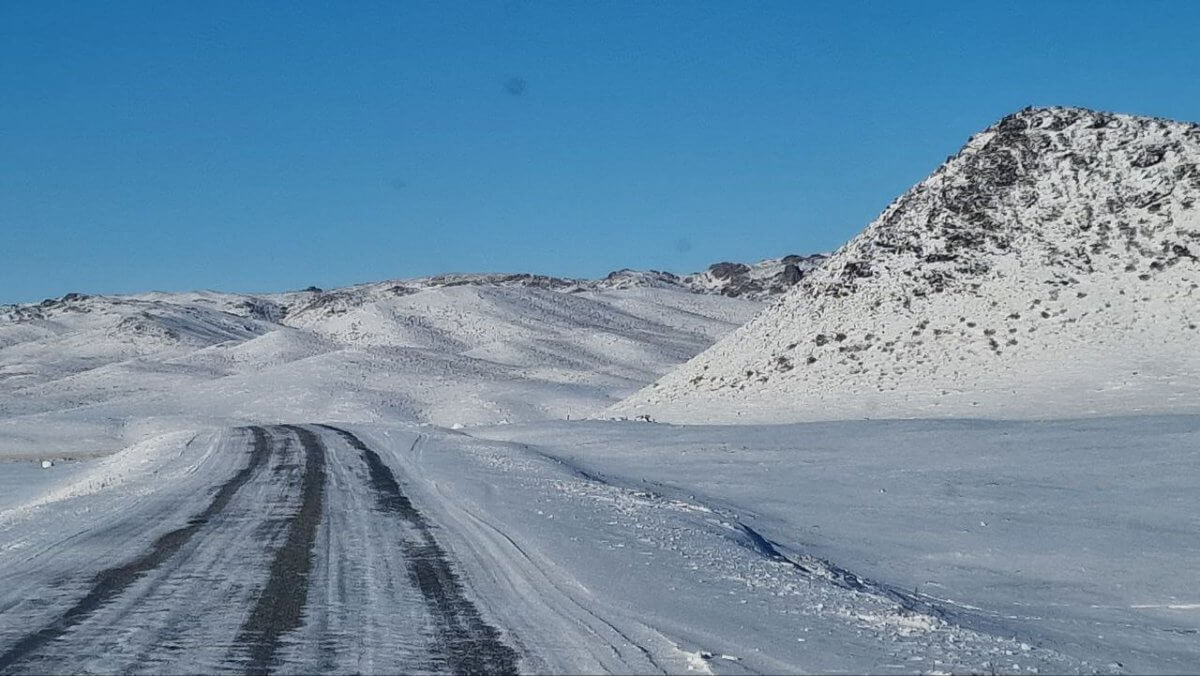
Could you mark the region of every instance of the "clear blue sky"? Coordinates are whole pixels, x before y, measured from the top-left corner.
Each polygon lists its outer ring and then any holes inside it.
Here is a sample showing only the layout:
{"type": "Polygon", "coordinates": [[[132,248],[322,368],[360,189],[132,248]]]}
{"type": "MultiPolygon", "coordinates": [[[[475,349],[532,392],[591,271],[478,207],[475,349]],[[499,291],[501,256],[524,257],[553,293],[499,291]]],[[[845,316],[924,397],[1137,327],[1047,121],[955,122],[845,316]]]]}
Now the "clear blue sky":
{"type": "Polygon", "coordinates": [[[1024,105],[1074,105],[1200,121],[1200,2],[853,3],[763,2],[396,2],[378,3],[57,2],[0,0],[0,302],[26,302],[70,292],[129,292],[154,289],[283,290],[452,271],[519,271],[590,277],[624,266],[689,271],[719,260],[744,260],[835,248],[859,231],[895,196],[926,175],[976,131],[1024,105]]]}

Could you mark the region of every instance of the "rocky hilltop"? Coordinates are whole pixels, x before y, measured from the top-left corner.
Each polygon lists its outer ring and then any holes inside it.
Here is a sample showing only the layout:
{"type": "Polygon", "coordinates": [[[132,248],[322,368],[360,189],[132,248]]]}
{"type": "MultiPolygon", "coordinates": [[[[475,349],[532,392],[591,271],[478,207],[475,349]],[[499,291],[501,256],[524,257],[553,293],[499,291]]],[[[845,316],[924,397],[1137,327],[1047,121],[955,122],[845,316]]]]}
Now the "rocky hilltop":
{"type": "Polygon", "coordinates": [[[607,277],[591,284],[600,288],[627,288],[639,286],[675,287],[694,292],[744,298],[755,300],[767,300],[784,293],[824,262],[827,256],[822,253],[807,256],[790,255],[774,259],[767,259],[751,264],[728,262],[715,263],[702,272],[682,276],[660,271],[642,271],[625,269],[610,273],[607,277]]]}
{"type": "Polygon", "coordinates": [[[617,407],[618,411],[649,412],[668,419],[813,419],[838,417],[961,414],[1029,416],[1128,410],[1196,408],[1200,346],[1200,125],[1072,108],[1029,108],[1006,117],[975,136],[926,179],[898,198],[866,229],[750,323],[617,407]]]}

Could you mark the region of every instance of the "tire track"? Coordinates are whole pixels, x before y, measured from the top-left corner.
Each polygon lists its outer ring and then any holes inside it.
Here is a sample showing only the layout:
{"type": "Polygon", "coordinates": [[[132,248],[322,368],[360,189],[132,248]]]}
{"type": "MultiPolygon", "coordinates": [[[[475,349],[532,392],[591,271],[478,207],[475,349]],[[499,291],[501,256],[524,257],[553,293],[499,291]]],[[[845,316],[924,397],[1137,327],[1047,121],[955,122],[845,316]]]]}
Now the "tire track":
{"type": "Polygon", "coordinates": [[[92,578],[92,587],[87,594],[52,623],[18,641],[0,656],[0,671],[6,671],[30,657],[37,651],[61,637],[119,595],[135,582],[157,568],[189,542],[198,531],[225,508],[240,488],[246,484],[265,464],[270,455],[271,447],[265,430],[261,427],[248,427],[252,440],[249,463],[230,479],[220,486],[207,508],[189,520],[186,525],[160,536],[146,553],[122,565],[101,571],[92,578]]]}
{"type": "Polygon", "coordinates": [[[367,466],[371,489],[375,492],[379,511],[398,516],[417,532],[419,541],[401,540],[410,579],[421,595],[436,624],[437,644],[433,648],[444,661],[445,669],[456,674],[516,674],[519,654],[502,640],[500,632],[485,621],[472,601],[466,597],[464,588],[450,565],[449,557],[433,536],[431,525],[403,493],[392,471],[375,452],[349,431],[327,425],[320,425],[342,437],[349,446],[359,451],[367,466]]]}
{"type": "Polygon", "coordinates": [[[317,435],[308,429],[297,426],[283,426],[297,435],[305,452],[304,472],[301,484],[301,505],[290,523],[284,544],[277,552],[271,565],[268,579],[255,606],[241,628],[237,642],[249,649],[249,663],[246,668],[249,673],[267,673],[274,665],[282,636],[301,627],[308,598],[309,580],[314,561],[317,528],[321,520],[325,486],[325,448],[317,435]]]}

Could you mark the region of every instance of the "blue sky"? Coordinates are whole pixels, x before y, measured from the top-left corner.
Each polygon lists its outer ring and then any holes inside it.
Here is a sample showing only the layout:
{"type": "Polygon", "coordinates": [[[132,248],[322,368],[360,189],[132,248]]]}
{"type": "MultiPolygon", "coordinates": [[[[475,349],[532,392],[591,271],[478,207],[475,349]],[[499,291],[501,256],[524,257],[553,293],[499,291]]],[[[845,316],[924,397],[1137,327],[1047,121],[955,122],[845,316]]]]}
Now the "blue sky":
{"type": "Polygon", "coordinates": [[[590,2],[184,3],[0,1],[0,302],[27,302],[72,291],[113,293],[160,289],[284,290],[453,271],[524,271],[592,277],[623,266],[691,272],[718,260],[745,260],[836,248],[860,230],[899,193],[928,174],[974,132],[1025,105],[1072,105],[1200,121],[1195,29],[1200,25],[1200,3],[1069,2],[1029,3],[590,2]]]}

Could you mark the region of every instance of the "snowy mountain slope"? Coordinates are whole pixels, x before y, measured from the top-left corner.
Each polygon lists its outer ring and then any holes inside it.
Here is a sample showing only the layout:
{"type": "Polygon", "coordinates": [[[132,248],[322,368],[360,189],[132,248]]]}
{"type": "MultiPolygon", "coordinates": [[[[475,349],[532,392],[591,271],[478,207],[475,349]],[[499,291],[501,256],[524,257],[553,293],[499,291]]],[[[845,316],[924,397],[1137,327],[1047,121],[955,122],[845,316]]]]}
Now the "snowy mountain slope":
{"type": "Polygon", "coordinates": [[[9,309],[7,319],[0,313],[0,411],[0,415],[39,409],[51,397],[72,397],[78,386],[99,377],[112,383],[111,373],[127,368],[142,370],[140,365],[160,363],[218,344],[244,341],[276,329],[274,324],[247,316],[240,316],[218,308],[192,303],[168,302],[130,297],[85,297],[72,294],[60,301],[48,301],[36,306],[9,309]]]}
{"type": "Polygon", "coordinates": [[[746,321],[761,306],[750,300],[694,291],[682,284],[625,284],[521,275],[444,275],[430,278],[382,282],[326,291],[315,289],[282,294],[156,293],[111,297],[76,294],[34,305],[0,307],[0,453],[33,455],[75,438],[72,454],[103,452],[176,425],[290,419],[405,420],[446,425],[584,416],[596,412],[650,382],[746,321]]]}
{"type": "Polygon", "coordinates": [[[972,138],[958,154],[888,207],[867,229],[758,317],[663,379],[614,408],[615,413],[648,412],[670,420],[789,420],[871,416],[985,415],[1026,417],[1130,411],[1200,410],[1200,290],[1200,125],[1066,108],[1046,108],[1014,113],[972,138]]]}

